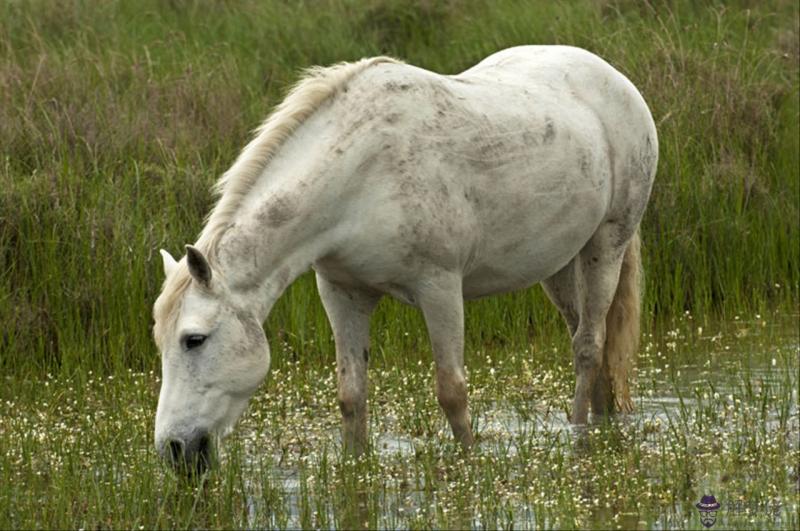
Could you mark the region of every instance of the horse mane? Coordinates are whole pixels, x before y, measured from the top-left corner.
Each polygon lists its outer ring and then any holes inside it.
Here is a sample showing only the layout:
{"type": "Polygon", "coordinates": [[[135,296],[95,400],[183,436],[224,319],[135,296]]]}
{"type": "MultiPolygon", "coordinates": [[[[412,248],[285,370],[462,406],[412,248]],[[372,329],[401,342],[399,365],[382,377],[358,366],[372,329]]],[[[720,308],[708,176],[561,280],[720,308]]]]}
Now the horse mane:
{"type": "MultiPolygon", "coordinates": [[[[230,225],[239,207],[280,147],[313,113],[334,96],[354,77],[371,66],[380,63],[399,63],[391,57],[379,56],[352,62],[343,62],[326,67],[317,66],[306,69],[298,82],[294,85],[285,98],[254,132],[254,137],[241,152],[234,163],[220,178],[214,186],[214,192],[219,198],[209,215],[196,244],[212,264],[216,261],[217,245],[222,235],[230,225]]],[[[177,316],[181,296],[189,286],[191,278],[184,260],[180,260],[177,269],[166,278],[162,287],[162,292],[154,306],[154,334],[157,343],[167,327],[177,316]]]]}
{"type": "Polygon", "coordinates": [[[396,59],[381,56],[359,60],[355,62],[343,62],[327,67],[312,67],[305,70],[300,80],[296,83],[282,102],[255,131],[254,137],[245,147],[229,170],[224,173],[214,186],[214,192],[221,197],[211,212],[198,240],[198,248],[209,254],[215,254],[218,239],[228,226],[242,202],[276,152],[299,126],[355,76],[371,66],[380,63],[398,63],[396,59]]]}

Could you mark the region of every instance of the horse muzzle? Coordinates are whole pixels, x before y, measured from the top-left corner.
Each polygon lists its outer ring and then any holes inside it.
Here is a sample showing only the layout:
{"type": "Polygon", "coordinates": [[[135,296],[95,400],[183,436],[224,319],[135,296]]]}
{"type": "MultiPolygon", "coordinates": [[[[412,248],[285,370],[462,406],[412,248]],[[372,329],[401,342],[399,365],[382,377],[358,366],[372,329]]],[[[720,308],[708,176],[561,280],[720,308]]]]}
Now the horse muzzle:
{"type": "Polygon", "coordinates": [[[207,431],[198,431],[186,437],[170,437],[163,442],[157,450],[164,460],[168,462],[179,475],[190,477],[198,477],[205,473],[212,465],[214,455],[212,438],[207,431]]]}

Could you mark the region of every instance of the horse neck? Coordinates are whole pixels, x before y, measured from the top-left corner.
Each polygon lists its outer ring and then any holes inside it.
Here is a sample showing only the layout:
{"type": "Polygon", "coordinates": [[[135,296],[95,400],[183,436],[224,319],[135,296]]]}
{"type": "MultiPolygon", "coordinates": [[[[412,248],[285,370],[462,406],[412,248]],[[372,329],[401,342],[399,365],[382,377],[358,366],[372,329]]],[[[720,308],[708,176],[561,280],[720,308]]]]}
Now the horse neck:
{"type": "Polygon", "coordinates": [[[295,279],[310,268],[313,263],[331,249],[341,213],[337,199],[340,176],[344,174],[339,167],[324,158],[331,147],[316,139],[331,137],[314,122],[306,128],[305,124],[275,155],[238,209],[229,226],[219,239],[216,249],[216,264],[233,294],[261,318],[265,320],[275,302],[295,279]]]}

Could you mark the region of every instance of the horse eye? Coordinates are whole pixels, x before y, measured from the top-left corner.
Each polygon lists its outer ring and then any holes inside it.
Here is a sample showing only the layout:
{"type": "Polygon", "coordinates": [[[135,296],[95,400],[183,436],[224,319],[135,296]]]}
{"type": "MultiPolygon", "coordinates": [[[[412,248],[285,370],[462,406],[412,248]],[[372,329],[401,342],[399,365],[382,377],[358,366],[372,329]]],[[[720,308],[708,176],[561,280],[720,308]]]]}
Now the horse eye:
{"type": "Polygon", "coordinates": [[[203,335],[189,335],[184,338],[184,343],[186,350],[190,350],[198,347],[203,344],[207,337],[203,335]]]}

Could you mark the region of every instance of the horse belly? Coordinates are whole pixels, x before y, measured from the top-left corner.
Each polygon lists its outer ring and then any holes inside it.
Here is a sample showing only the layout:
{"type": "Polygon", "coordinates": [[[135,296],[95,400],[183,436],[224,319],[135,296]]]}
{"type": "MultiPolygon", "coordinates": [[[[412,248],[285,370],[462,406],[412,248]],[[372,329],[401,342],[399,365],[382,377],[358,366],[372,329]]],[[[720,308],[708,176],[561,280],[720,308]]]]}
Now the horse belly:
{"type": "Polygon", "coordinates": [[[485,231],[472,263],[465,273],[463,288],[465,298],[476,298],[526,288],[553,275],[567,264],[579,252],[594,233],[605,215],[606,203],[602,194],[573,194],[561,197],[527,195],[523,193],[516,200],[525,205],[508,214],[495,216],[494,223],[484,225],[485,231]]]}
{"type": "Polygon", "coordinates": [[[575,106],[565,113],[562,106],[553,104],[546,109],[525,107],[525,101],[518,101],[512,116],[495,109],[496,126],[484,128],[483,134],[467,137],[454,156],[446,158],[445,163],[452,165],[451,173],[458,176],[472,207],[479,231],[478,242],[465,272],[463,288],[465,297],[472,298],[524,288],[551,276],[567,264],[584,246],[607,215],[612,193],[613,179],[602,126],[591,111],[575,106]]]}

